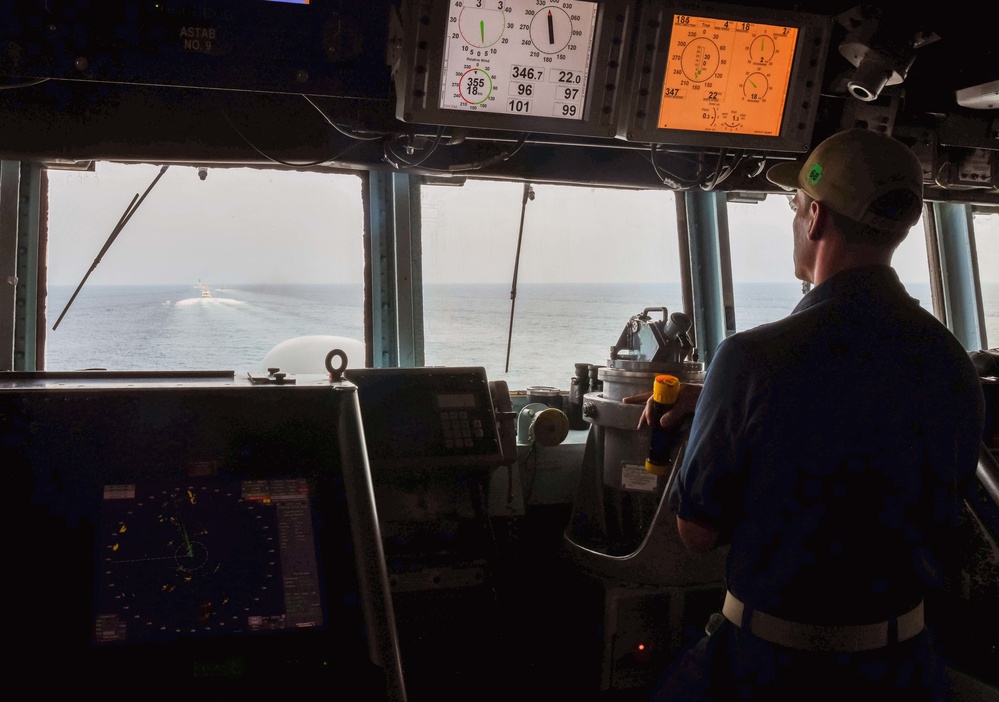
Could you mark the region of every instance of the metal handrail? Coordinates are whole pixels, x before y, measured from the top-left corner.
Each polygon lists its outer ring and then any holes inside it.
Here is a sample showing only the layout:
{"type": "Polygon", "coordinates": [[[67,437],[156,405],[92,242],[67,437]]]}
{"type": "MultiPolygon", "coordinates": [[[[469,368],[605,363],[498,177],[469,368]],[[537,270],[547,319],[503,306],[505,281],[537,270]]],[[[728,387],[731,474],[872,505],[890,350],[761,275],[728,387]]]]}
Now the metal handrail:
{"type": "Polygon", "coordinates": [[[976,472],[976,482],[982,489],[974,489],[965,501],[968,509],[978,523],[985,538],[989,543],[992,549],[999,549],[999,460],[983,442],[980,448],[979,460],[976,472]]]}
{"type": "Polygon", "coordinates": [[[999,508],[999,460],[983,442],[980,448],[980,453],[976,476],[995,505],[999,508]]]}

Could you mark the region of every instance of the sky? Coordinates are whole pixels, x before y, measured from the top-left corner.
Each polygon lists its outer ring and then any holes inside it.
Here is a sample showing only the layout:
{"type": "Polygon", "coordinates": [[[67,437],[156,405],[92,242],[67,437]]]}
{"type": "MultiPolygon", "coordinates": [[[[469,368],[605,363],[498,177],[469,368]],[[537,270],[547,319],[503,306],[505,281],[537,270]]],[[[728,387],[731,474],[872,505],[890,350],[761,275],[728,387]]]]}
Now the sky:
{"type": "MultiPolygon", "coordinates": [[[[259,171],[243,168],[212,168],[203,181],[194,167],[171,166],[147,195],[91,274],[87,284],[196,283],[200,280],[216,287],[227,283],[360,282],[362,242],[361,180],[355,176],[325,175],[287,171],[259,171]]],[[[49,171],[49,279],[52,284],[77,284],[93,263],[136,193],[141,197],[159,172],[159,166],[98,163],[94,173],[49,171]]]]}
{"type": "MultiPolygon", "coordinates": [[[[247,283],[360,283],[363,275],[361,179],[355,176],[237,168],[210,168],[202,181],[194,167],[171,166],[148,194],[91,274],[87,284],[204,283],[219,286],[247,283]]],[[[437,186],[422,189],[425,282],[510,282],[516,266],[519,282],[671,282],[679,280],[674,195],[667,191],[614,191],[598,188],[537,185],[525,211],[520,260],[516,265],[523,193],[523,184],[469,181],[463,187],[437,186]]],[[[159,172],[159,166],[98,163],[94,173],[49,171],[49,281],[56,285],[76,285],[84,277],[134,196],[141,196],[159,172]]],[[[790,211],[783,195],[755,204],[729,204],[729,223],[734,279],[746,282],[792,282],[790,211]]],[[[975,217],[981,281],[999,284],[999,214],[975,217]]],[[[894,264],[904,282],[928,280],[921,222],[895,254],[894,264]]]]}

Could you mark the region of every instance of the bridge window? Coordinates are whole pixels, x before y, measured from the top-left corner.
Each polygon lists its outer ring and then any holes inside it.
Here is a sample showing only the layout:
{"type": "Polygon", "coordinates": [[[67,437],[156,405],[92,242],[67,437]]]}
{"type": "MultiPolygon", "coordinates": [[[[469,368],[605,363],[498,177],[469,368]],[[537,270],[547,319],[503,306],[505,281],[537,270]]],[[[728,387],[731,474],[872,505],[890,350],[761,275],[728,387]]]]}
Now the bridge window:
{"type": "Polygon", "coordinates": [[[363,340],[362,278],[363,274],[361,180],[357,176],[243,168],[170,167],[148,193],[102,257],[100,252],[134,196],[142,197],[161,169],[158,165],[97,163],[93,172],[49,171],[46,370],[104,368],[113,370],[211,369],[244,371],[258,369],[268,351],[283,340],[306,335],[338,335],[363,340]],[[52,328],[88,269],[92,272],[56,329],[52,328]]]}
{"type": "Polygon", "coordinates": [[[933,312],[933,306],[930,285],[930,275],[924,224],[922,216],[911,229],[909,233],[896,250],[892,258],[892,263],[908,293],[919,301],[922,307],[928,311],[933,312]]]}
{"type": "Polygon", "coordinates": [[[981,285],[981,291],[985,322],[985,336],[982,343],[988,348],[999,348],[999,212],[994,211],[987,213],[976,213],[973,218],[978,267],[981,285]]]}
{"type": "Polygon", "coordinates": [[[783,195],[770,195],[761,203],[728,202],[728,215],[736,331],[744,330],[786,317],[802,297],[802,283],[794,277],[792,223],[794,214],[788,206],[788,198],[783,195]]]}
{"type": "MultiPolygon", "coordinates": [[[[761,203],[729,202],[728,212],[736,330],[743,330],[786,317],[802,298],[802,282],[794,277],[792,224],[793,214],[784,195],[770,195],[761,203]]],[[[909,294],[918,299],[925,309],[932,311],[929,272],[921,218],[894,254],[892,263],[909,294]]]]}
{"type": "Polygon", "coordinates": [[[425,331],[425,361],[427,365],[484,365],[491,380],[505,380],[514,391],[538,384],[567,390],[577,362],[603,366],[630,317],[649,307],[666,307],[670,312],[681,310],[675,206],[672,192],[547,185],[533,185],[535,197],[526,204],[515,300],[511,299],[525,186],[519,183],[468,180],[462,187],[430,185],[422,188],[425,331]],[[507,371],[508,336],[513,309],[513,318],[507,371]]]}

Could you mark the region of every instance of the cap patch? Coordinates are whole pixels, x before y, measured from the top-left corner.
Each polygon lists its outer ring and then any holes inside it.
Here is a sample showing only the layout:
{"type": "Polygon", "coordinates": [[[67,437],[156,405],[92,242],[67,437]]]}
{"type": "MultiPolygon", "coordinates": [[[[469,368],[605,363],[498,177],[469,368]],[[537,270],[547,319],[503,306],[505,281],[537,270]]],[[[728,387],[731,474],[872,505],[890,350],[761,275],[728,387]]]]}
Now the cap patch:
{"type": "Polygon", "coordinates": [[[821,180],[823,172],[823,168],[821,164],[815,162],[810,169],[806,177],[807,181],[814,186],[821,180]]]}

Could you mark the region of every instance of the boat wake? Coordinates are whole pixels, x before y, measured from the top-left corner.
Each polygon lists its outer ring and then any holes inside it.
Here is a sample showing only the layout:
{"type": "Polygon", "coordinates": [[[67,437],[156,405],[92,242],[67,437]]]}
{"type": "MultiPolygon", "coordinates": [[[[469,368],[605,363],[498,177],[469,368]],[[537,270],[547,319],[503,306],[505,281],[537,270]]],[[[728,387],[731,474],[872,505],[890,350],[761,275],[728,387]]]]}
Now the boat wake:
{"type": "Polygon", "coordinates": [[[236,306],[245,305],[246,301],[229,298],[213,297],[197,297],[177,301],[174,306],[209,305],[215,305],[236,306]]]}

